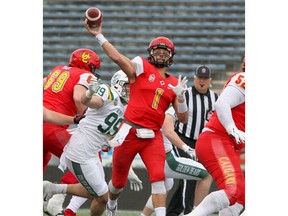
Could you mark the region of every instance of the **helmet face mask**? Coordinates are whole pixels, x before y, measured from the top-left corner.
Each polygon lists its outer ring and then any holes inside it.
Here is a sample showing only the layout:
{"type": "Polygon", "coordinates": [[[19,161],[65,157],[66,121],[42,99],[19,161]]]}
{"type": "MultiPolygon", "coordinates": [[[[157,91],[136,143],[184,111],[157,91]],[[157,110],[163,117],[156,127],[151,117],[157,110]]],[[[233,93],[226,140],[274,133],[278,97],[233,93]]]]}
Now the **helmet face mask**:
{"type": "Polygon", "coordinates": [[[96,73],[96,69],[95,65],[91,64],[88,65],[88,66],[90,70],[90,73],[91,71],[94,75],[96,73]]]}
{"type": "Polygon", "coordinates": [[[130,88],[128,78],[126,74],[121,70],[119,70],[112,76],[111,81],[111,88],[117,92],[117,93],[120,97],[122,99],[127,103],[128,103],[130,94],[130,88]]]}
{"type": "Polygon", "coordinates": [[[70,58],[69,65],[73,67],[77,67],[91,72],[94,74],[95,74],[96,69],[100,68],[100,59],[97,54],[93,51],[89,49],[77,49],[71,54],[70,58]]]}
{"type": "Polygon", "coordinates": [[[148,58],[147,59],[149,62],[157,67],[161,68],[164,67],[170,67],[173,62],[173,57],[175,53],[175,49],[174,45],[172,41],[165,37],[157,37],[150,42],[149,47],[147,50],[149,54],[148,58]],[[163,52],[165,50],[168,52],[163,52]],[[160,51],[161,49],[162,51],[162,52],[160,51]]]}

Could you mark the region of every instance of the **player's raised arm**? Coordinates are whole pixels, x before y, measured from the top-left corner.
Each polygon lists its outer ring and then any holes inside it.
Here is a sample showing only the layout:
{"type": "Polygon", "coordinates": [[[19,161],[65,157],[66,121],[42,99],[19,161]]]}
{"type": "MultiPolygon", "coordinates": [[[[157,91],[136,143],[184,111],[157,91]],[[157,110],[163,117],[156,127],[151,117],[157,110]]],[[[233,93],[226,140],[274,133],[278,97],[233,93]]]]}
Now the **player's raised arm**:
{"type": "Polygon", "coordinates": [[[97,29],[93,28],[92,28],[88,25],[88,21],[89,20],[85,19],[84,24],[84,26],[91,35],[95,36],[97,40],[102,47],[103,50],[110,59],[114,62],[125,72],[129,79],[129,80],[133,82],[136,78],[136,68],[132,61],[128,58],[119,52],[104,36],[102,32],[102,22],[97,29]]]}

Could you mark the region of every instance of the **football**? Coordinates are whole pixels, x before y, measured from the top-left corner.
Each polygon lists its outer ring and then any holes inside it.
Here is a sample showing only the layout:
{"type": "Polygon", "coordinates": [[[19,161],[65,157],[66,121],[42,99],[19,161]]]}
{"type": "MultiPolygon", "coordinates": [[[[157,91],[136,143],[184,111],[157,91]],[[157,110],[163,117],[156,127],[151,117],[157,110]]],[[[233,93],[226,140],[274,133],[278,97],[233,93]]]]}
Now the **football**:
{"type": "Polygon", "coordinates": [[[88,21],[87,22],[89,26],[89,27],[93,28],[97,28],[102,22],[102,14],[100,10],[101,9],[99,9],[95,7],[91,7],[87,9],[85,13],[85,17],[88,21]]]}

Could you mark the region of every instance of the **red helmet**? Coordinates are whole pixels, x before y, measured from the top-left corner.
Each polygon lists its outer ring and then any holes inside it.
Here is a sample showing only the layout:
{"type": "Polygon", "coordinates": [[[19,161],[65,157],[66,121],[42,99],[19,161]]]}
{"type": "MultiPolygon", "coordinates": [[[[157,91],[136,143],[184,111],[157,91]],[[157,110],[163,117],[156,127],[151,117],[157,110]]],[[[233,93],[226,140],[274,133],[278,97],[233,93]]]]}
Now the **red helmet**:
{"type": "Polygon", "coordinates": [[[242,62],[242,71],[245,72],[245,55],[242,62]]]}
{"type": "Polygon", "coordinates": [[[165,67],[163,66],[169,67],[173,62],[173,60],[172,60],[175,53],[175,48],[173,43],[169,38],[161,36],[156,38],[151,41],[147,50],[149,54],[148,58],[147,59],[149,62],[157,67],[165,67]],[[169,51],[169,59],[164,62],[159,62],[153,57],[155,56],[154,51],[156,49],[164,49],[168,51],[169,51]]]}
{"type": "Polygon", "coordinates": [[[97,54],[93,51],[89,49],[87,49],[81,48],[83,49],[78,49],[73,52],[70,57],[70,60],[69,65],[73,67],[77,67],[83,69],[84,69],[93,73],[95,73],[96,69],[100,68],[100,59],[97,54]]]}

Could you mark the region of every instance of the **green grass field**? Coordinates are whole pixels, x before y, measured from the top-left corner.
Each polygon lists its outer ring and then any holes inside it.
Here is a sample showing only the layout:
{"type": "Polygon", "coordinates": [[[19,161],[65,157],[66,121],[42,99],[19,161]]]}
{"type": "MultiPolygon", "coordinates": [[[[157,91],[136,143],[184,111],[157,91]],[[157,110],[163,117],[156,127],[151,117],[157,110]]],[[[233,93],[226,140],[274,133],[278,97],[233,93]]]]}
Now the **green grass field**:
{"type": "MultiPolygon", "coordinates": [[[[142,212],[138,211],[130,211],[118,210],[117,212],[117,216],[140,216],[140,213],[142,212]]],[[[77,212],[77,216],[90,216],[89,211],[89,209],[81,209],[77,212]]],[[[219,214],[212,214],[214,215],[210,215],[212,216],[216,216],[219,214]]],[[[152,216],[155,216],[155,213],[153,213],[152,216]]],[[[43,214],[43,216],[48,216],[45,214],[43,214]]],[[[105,213],[102,215],[105,216],[105,213]]]]}
{"type": "MultiPolygon", "coordinates": [[[[118,210],[117,212],[117,216],[139,216],[141,212],[139,211],[128,211],[118,210]]],[[[89,216],[89,211],[88,209],[86,210],[84,209],[82,210],[78,212],[77,211],[77,216],[89,216]]],[[[105,216],[105,213],[102,215],[105,216]]],[[[155,215],[154,213],[153,216],[155,215]]]]}
{"type": "MultiPolygon", "coordinates": [[[[139,211],[128,211],[118,210],[117,212],[117,216],[139,216],[141,212],[139,211]]],[[[89,211],[89,209],[81,209],[77,212],[77,216],[90,216],[89,211]]],[[[47,215],[43,213],[43,216],[47,216],[47,215]]],[[[152,216],[155,216],[155,214],[152,214],[152,216]]],[[[105,211],[103,215],[104,216],[105,216],[105,211]]]]}

